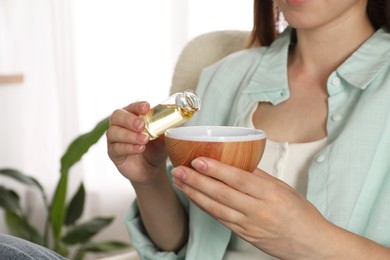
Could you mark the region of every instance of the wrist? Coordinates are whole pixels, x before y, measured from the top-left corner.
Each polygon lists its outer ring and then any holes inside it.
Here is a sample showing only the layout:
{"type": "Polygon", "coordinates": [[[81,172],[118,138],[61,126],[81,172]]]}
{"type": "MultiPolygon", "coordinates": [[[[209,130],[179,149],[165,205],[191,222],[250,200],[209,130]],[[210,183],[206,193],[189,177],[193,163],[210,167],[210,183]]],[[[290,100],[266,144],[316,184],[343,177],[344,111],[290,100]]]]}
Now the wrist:
{"type": "Polygon", "coordinates": [[[337,226],[333,225],[332,237],[329,243],[330,247],[326,247],[328,252],[324,259],[329,260],[350,260],[383,259],[390,259],[390,249],[382,246],[366,238],[353,233],[337,226]]]}
{"type": "Polygon", "coordinates": [[[152,196],[152,195],[160,192],[165,190],[169,187],[171,187],[171,185],[165,167],[160,169],[155,168],[153,174],[153,178],[150,179],[146,182],[138,182],[130,180],[131,183],[134,189],[137,196],[141,196],[145,195],[152,196]]]}

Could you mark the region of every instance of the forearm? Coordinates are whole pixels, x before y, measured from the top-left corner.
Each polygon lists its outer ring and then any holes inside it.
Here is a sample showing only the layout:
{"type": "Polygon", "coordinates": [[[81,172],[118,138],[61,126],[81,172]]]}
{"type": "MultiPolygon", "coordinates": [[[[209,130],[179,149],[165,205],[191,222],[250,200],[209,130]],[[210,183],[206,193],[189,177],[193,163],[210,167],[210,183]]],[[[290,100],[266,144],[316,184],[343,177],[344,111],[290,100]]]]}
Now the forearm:
{"type": "Polygon", "coordinates": [[[335,236],[332,242],[333,254],[329,259],[341,259],[345,260],[352,259],[350,260],[383,259],[390,259],[390,249],[386,247],[380,245],[368,239],[345,230],[337,227],[335,227],[335,236]]]}
{"type": "Polygon", "coordinates": [[[161,172],[153,183],[149,185],[133,185],[137,196],[137,201],[141,216],[146,232],[155,245],[160,249],[164,251],[177,251],[186,243],[188,234],[188,220],[182,204],[181,204],[177,194],[173,189],[165,172],[161,172]]]}

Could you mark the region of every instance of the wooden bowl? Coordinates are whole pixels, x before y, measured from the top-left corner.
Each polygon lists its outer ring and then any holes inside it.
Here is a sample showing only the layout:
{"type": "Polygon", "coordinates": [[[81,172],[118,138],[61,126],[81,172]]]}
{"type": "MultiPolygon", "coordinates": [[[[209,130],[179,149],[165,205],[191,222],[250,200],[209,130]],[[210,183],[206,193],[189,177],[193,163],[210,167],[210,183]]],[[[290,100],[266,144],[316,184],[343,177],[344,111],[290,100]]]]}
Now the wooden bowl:
{"type": "Polygon", "coordinates": [[[265,146],[266,136],[265,131],[249,128],[221,126],[188,126],[169,129],[165,133],[165,143],[169,158],[174,166],[182,165],[191,167],[191,161],[198,157],[209,157],[250,172],[253,172],[257,167],[263,154],[265,146]]]}

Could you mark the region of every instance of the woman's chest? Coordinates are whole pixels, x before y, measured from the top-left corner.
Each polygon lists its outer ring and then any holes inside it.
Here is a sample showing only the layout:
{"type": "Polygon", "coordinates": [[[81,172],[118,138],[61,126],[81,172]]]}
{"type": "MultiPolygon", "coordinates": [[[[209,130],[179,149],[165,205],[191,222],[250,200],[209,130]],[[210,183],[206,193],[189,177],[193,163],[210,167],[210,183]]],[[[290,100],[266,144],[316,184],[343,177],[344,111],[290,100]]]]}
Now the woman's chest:
{"type": "Polygon", "coordinates": [[[300,143],[315,141],[327,136],[326,126],[328,109],[326,100],[314,99],[294,99],[292,98],[276,106],[269,103],[260,102],[253,115],[252,119],[255,127],[266,131],[268,137],[272,140],[281,142],[300,143]]]}

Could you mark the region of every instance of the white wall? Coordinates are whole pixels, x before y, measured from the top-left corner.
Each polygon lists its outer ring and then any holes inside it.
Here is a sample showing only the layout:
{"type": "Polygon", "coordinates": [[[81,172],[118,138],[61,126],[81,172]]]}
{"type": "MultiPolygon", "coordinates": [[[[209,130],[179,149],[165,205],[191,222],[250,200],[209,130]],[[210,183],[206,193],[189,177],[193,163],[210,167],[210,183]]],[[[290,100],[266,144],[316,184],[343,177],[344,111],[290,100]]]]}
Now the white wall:
{"type": "MultiPolygon", "coordinates": [[[[173,69],[176,61],[181,50],[188,41],[198,35],[209,31],[229,29],[250,30],[252,25],[252,1],[228,0],[172,0],[168,1],[154,0],[133,1],[123,0],[73,0],[76,65],[76,83],[78,88],[79,120],[79,124],[82,131],[88,131],[99,119],[110,114],[113,110],[136,100],[146,100],[154,104],[164,99],[168,95],[173,69]]],[[[93,159],[90,163],[87,158],[84,163],[89,170],[85,174],[96,182],[102,181],[104,186],[106,178],[114,178],[111,172],[115,170],[110,163],[106,163],[106,157],[99,160],[93,159]],[[96,178],[99,174],[107,176],[100,179],[96,178]]],[[[105,157],[105,143],[97,153],[105,157]]],[[[122,179],[117,180],[122,183],[122,179]]]]}

